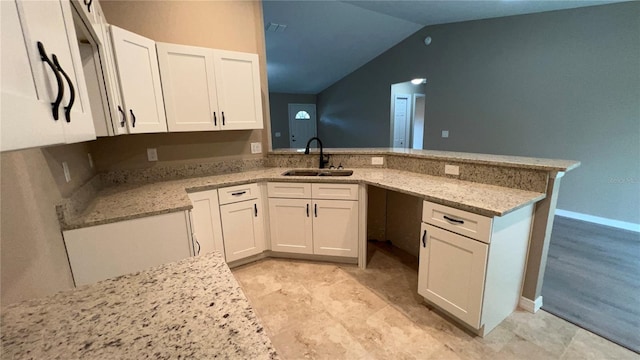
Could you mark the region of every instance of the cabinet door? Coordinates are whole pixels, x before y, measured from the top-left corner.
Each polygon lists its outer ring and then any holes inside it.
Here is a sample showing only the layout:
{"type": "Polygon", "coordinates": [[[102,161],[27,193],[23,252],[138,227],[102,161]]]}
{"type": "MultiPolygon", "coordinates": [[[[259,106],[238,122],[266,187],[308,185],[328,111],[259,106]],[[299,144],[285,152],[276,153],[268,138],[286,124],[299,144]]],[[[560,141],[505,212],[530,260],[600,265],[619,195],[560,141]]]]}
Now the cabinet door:
{"type": "Polygon", "coordinates": [[[224,245],[223,241],[217,190],[211,190],[188,194],[193,206],[192,214],[193,224],[192,230],[195,236],[196,241],[194,251],[195,255],[204,254],[216,251],[224,254],[224,245]]]}
{"type": "Polygon", "coordinates": [[[190,257],[190,235],[188,221],[188,216],[185,211],[166,214],[73,230],[63,232],[64,240],[76,286],[88,284],[113,277],[147,269],[151,267],[190,257]]]}
{"type": "Polygon", "coordinates": [[[2,112],[1,117],[1,150],[12,150],[39,146],[90,140],[95,138],[85,82],[69,2],[65,1],[51,0],[47,1],[1,1],[2,78],[1,87],[2,112]],[[40,54],[38,43],[42,43],[42,48],[47,60],[40,54]],[[71,93],[73,88],[75,97],[72,104],[71,93]],[[54,54],[59,67],[54,64],[54,54]]]}
{"type": "Polygon", "coordinates": [[[263,129],[261,92],[258,55],[228,51],[215,50],[214,54],[216,81],[219,108],[222,116],[222,129],[227,130],[256,129],[263,129]]]}
{"type": "Polygon", "coordinates": [[[97,136],[111,136],[124,134],[128,134],[127,119],[120,91],[109,28],[99,3],[92,4],[92,12],[95,12],[96,22],[94,28],[101,40],[101,44],[98,48],[99,57],[102,69],[102,74],[104,85],[104,91],[106,98],[103,100],[108,108],[106,112],[106,122],[99,124],[94,117],[94,122],[97,136]]]}
{"type": "Polygon", "coordinates": [[[358,257],[358,201],[326,200],[313,200],[313,236],[314,254],[350,257],[358,257]]]}
{"type": "Polygon", "coordinates": [[[120,86],[127,115],[130,133],[146,133],[167,132],[167,127],[156,51],[155,41],[111,25],[111,32],[120,86]]]}
{"type": "Polygon", "coordinates": [[[230,262],[261,253],[264,249],[264,233],[262,209],[260,198],[253,200],[224,205],[220,207],[226,261],[230,262]]]}
{"type": "Polygon", "coordinates": [[[164,43],[157,43],[158,58],[165,104],[168,128],[170,132],[185,131],[196,131],[219,130],[221,123],[221,115],[218,110],[214,71],[213,50],[205,48],[164,43]]]}
{"type": "Polygon", "coordinates": [[[60,3],[64,18],[69,52],[64,56],[57,56],[60,67],[60,71],[63,77],[66,86],[65,93],[61,109],[64,118],[63,125],[66,144],[92,140],[96,139],[95,130],[89,95],[83,68],[83,62],[81,58],[78,43],[79,36],[76,31],[70,2],[62,0],[60,3]]]}
{"type": "Polygon", "coordinates": [[[474,328],[479,329],[488,249],[488,245],[427,224],[422,223],[420,238],[420,247],[418,293],[428,300],[474,328]]]}
{"type": "Polygon", "coordinates": [[[311,201],[306,199],[297,199],[269,198],[269,210],[271,241],[271,250],[283,252],[309,254],[313,254],[313,239],[311,201]]]}

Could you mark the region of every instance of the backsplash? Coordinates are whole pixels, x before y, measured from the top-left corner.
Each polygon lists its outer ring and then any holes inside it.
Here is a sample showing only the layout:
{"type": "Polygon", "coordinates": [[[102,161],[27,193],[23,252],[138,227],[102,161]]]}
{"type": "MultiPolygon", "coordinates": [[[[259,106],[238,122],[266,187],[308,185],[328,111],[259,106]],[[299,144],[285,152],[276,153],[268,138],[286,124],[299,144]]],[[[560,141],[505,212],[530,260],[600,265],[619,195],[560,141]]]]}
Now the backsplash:
{"type": "Polygon", "coordinates": [[[265,167],[265,158],[254,158],[252,159],[230,159],[204,163],[170,164],[159,164],[155,166],[142,169],[120,169],[114,170],[101,174],[102,180],[106,186],[110,185],[140,183],[146,183],[196,177],[223,174],[257,169],[265,167]]]}

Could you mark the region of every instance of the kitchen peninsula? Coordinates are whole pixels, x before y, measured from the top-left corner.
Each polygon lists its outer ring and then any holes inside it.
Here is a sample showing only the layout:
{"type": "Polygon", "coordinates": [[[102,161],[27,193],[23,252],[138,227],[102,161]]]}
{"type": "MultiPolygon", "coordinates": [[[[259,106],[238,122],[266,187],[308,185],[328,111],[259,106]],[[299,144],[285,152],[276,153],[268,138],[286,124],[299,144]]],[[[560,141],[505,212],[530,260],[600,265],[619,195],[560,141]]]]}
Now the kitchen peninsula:
{"type": "MultiPolygon", "coordinates": [[[[222,189],[266,185],[254,197],[268,202],[266,184],[334,184],[338,187],[353,184],[358,188],[359,223],[357,257],[360,267],[366,267],[366,241],[367,187],[372,186],[417,197],[427,203],[492,219],[505,219],[512,214],[534,214],[529,245],[527,266],[520,306],[535,312],[535,297],[531,298],[526,295],[527,285],[535,292],[541,269],[534,267],[544,263],[541,249],[548,244],[547,226],[550,226],[558,190],[558,179],[567,171],[579,166],[579,162],[569,161],[474,154],[386,149],[326,149],[333,163],[341,163],[345,168],[353,169],[353,175],[344,177],[324,177],[284,176],[283,173],[292,168],[311,168],[317,166],[317,154],[304,155],[294,150],[271,152],[267,157],[253,160],[229,160],[213,164],[176,165],[162,165],[144,170],[121,170],[99,175],[58,208],[61,226],[65,232],[89,229],[180,212],[188,214],[196,209],[189,195],[210,191],[220,192],[220,209],[222,209],[222,189]],[[445,175],[445,165],[457,167],[458,175],[445,175]],[[373,161],[383,164],[372,165],[373,161]],[[529,276],[533,282],[527,283],[529,276]]],[[[168,281],[172,284],[182,284],[186,290],[163,292],[167,303],[175,301],[172,296],[189,297],[193,286],[195,292],[215,288],[200,280],[207,274],[207,262],[216,263],[212,268],[225,268],[209,255],[194,256],[200,252],[200,245],[194,236],[194,243],[190,250],[191,258],[147,272],[131,276],[144,284],[142,277],[155,273],[158,278],[146,277],[152,283],[168,281]],[[198,267],[199,271],[189,274],[185,271],[191,267],[198,267]],[[166,281],[163,271],[171,273],[171,279],[166,281]],[[172,270],[172,265],[182,270],[172,270]]],[[[15,305],[16,311],[64,301],[65,292],[53,297],[15,305]]],[[[247,257],[245,262],[268,256],[275,239],[267,237],[257,256],[247,257]]],[[[119,281],[129,281],[129,274],[116,279],[99,282],[96,286],[105,289],[119,281]]],[[[84,320],[101,314],[104,307],[85,308],[84,320]]],[[[269,217],[263,211],[254,205],[251,209],[250,218],[269,217]]],[[[248,306],[251,326],[259,326],[248,306]]],[[[78,289],[78,294],[90,293],[93,286],[78,289]]],[[[11,331],[5,331],[3,342],[16,335],[11,331]]],[[[10,312],[2,316],[5,324],[12,322],[10,312]]],[[[87,321],[68,323],[69,326],[85,326],[87,321]]],[[[244,190],[229,195],[246,196],[244,190]]],[[[212,315],[203,309],[202,316],[212,315]]],[[[233,311],[229,306],[220,311],[233,311]]],[[[476,328],[482,335],[482,326],[476,328]]],[[[520,296],[519,284],[516,296],[520,296]]],[[[499,314],[498,321],[505,315],[499,314]]],[[[84,302],[78,297],[78,304],[84,302]]]]}

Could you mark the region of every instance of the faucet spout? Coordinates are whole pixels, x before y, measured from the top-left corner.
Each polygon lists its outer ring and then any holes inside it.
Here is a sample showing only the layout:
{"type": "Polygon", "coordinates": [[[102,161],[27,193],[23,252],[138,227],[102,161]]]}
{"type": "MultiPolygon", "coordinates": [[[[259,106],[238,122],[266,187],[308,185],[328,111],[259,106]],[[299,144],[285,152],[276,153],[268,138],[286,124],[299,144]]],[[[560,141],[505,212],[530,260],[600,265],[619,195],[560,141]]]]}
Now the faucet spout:
{"type": "Polygon", "coordinates": [[[309,154],[310,152],[310,145],[313,140],[316,140],[318,144],[320,149],[319,160],[319,168],[323,170],[325,163],[326,165],[329,161],[329,156],[324,157],[323,150],[323,145],[319,137],[313,137],[308,140],[308,141],[305,148],[305,154],[309,154]]]}

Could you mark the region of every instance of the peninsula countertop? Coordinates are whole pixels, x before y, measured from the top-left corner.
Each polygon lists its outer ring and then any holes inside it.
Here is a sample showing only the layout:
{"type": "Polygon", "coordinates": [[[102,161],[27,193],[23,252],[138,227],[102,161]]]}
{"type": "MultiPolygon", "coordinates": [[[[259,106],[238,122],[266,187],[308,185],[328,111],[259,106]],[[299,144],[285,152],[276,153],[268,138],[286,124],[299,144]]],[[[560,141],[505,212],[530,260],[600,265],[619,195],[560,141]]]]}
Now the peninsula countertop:
{"type": "Polygon", "coordinates": [[[215,358],[274,359],[278,356],[249,303],[220,254],[211,253],[85,286],[51,296],[10,305],[2,311],[2,358],[67,359],[100,359],[185,358],[204,359],[215,358]]]}
{"type": "Polygon", "coordinates": [[[281,175],[289,168],[265,168],[263,169],[218,175],[142,184],[128,184],[112,186],[101,191],[88,207],[81,215],[71,219],[64,219],[62,226],[63,230],[68,230],[178,211],[190,210],[192,206],[188,193],[253,182],[266,181],[319,182],[344,183],[363,183],[419,197],[434,202],[491,217],[504,215],[510,212],[543,199],[545,194],[541,193],[478,183],[449,178],[421,174],[405,171],[381,168],[355,168],[352,176],[344,177],[320,177],[286,176],[281,175]]]}

